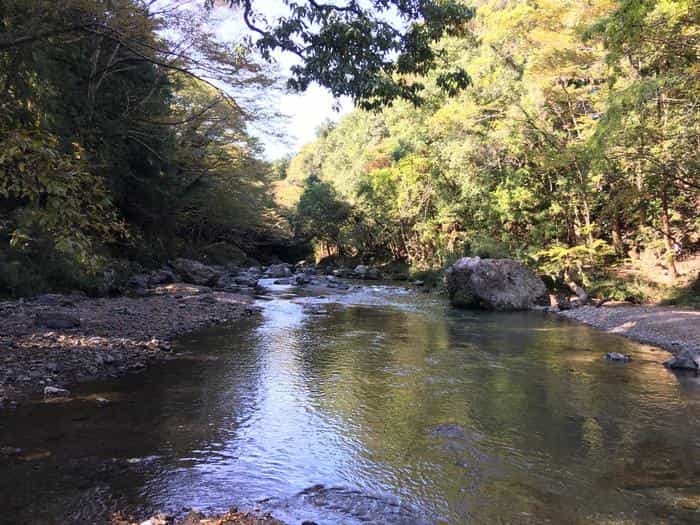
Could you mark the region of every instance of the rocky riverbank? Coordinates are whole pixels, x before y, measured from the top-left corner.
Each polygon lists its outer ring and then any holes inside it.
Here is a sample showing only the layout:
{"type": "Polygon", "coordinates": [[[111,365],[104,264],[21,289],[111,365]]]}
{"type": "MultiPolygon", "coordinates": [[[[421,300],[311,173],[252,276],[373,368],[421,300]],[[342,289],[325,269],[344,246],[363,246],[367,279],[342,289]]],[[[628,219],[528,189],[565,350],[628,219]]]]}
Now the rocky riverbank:
{"type": "Polygon", "coordinates": [[[7,408],[35,394],[44,394],[47,398],[68,396],[70,385],[79,382],[106,378],[146,369],[155,362],[172,359],[171,339],[181,334],[203,327],[230,321],[253,313],[251,294],[216,291],[207,287],[181,283],[175,283],[147,289],[147,294],[139,297],[88,298],[80,294],[63,295],[47,294],[28,300],[0,302],[0,408],[7,408]]]}
{"type": "MultiPolygon", "coordinates": [[[[188,513],[184,518],[177,520],[170,516],[161,514],[142,522],[130,520],[120,516],[115,516],[109,525],[285,525],[268,514],[263,515],[240,512],[234,508],[228,512],[223,514],[208,516],[195,511],[188,513]]],[[[316,525],[311,522],[304,522],[304,525],[316,525]]]]}
{"type": "Polygon", "coordinates": [[[566,310],[554,310],[557,314],[563,317],[584,323],[609,333],[620,335],[641,343],[648,344],[662,348],[674,354],[685,352],[700,353],[700,311],[678,308],[670,306],[641,306],[625,304],[608,304],[598,307],[588,305],[566,310]]]}
{"type": "Polygon", "coordinates": [[[173,359],[170,341],[177,336],[207,326],[225,323],[253,313],[253,294],[260,290],[260,279],[267,279],[274,283],[308,287],[320,293],[349,291],[354,287],[341,278],[378,279],[384,277],[377,269],[360,265],[353,269],[342,267],[323,268],[303,262],[295,266],[283,263],[262,267],[240,268],[234,265],[211,266],[187,259],[176,259],[159,270],[131,276],[125,289],[112,289],[113,297],[89,298],[82,293],[41,295],[34,298],[0,302],[0,410],[10,408],[30,396],[43,394],[46,399],[70,397],[70,385],[80,382],[101,379],[144,370],[156,362],[173,359]]]}

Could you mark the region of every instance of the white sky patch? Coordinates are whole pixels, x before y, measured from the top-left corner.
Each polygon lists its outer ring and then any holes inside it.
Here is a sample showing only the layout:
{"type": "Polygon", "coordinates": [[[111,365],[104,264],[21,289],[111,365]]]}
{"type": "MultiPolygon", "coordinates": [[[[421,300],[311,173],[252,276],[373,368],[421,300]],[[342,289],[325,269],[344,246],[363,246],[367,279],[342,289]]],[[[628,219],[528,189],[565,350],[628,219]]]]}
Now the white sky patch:
{"type": "MultiPolygon", "coordinates": [[[[255,123],[250,127],[250,132],[261,140],[265,150],[265,156],[271,160],[295,154],[302,146],[316,139],[316,130],[328,120],[336,121],[353,109],[352,100],[347,97],[336,98],[325,88],[313,83],[304,93],[285,91],[266,93],[266,103],[276,106],[270,109],[284,117],[271,122],[267,121],[255,123]]],[[[241,13],[227,8],[217,8],[212,21],[216,34],[223,41],[236,41],[249,34],[242,21],[241,13]]],[[[279,66],[280,72],[283,78],[290,76],[290,69],[299,59],[289,53],[277,52],[273,54],[279,66]]],[[[272,19],[285,13],[283,2],[272,1],[259,3],[255,8],[261,8],[265,16],[272,19]]]]}

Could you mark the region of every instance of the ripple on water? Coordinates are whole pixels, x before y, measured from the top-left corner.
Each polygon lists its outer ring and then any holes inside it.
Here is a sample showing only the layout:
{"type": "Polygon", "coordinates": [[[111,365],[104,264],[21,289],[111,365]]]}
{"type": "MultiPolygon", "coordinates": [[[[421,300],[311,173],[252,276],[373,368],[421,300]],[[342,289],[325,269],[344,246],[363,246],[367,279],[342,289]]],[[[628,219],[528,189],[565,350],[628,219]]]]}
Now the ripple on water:
{"type": "Polygon", "coordinates": [[[661,517],[675,523],[697,523],[700,471],[700,378],[670,373],[659,364],[663,357],[651,348],[536,313],[495,314],[452,310],[432,296],[379,285],[321,298],[305,297],[291,287],[272,289],[260,304],[260,318],[183,337],[177,347],[191,357],[116,383],[80,386],[78,397],[108,392],[113,402],[102,408],[93,403],[34,404],[0,424],[0,450],[42,451],[30,461],[0,454],[0,513],[8,523],[98,522],[115,510],[150,512],[191,507],[221,511],[232,505],[266,510],[293,523],[310,520],[320,523],[524,523],[653,522],[661,517]],[[607,350],[632,354],[632,362],[622,365],[603,360],[607,350]],[[129,458],[158,458],[131,463],[129,458]]]}

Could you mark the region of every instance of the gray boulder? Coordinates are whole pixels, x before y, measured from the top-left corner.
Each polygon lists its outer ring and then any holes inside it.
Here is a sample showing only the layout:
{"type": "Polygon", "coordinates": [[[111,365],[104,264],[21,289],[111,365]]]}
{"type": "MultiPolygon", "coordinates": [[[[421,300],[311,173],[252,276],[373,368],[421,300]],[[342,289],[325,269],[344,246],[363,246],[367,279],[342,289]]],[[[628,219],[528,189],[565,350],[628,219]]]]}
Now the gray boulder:
{"type": "Polygon", "coordinates": [[[536,306],[549,306],[549,298],[546,287],[541,279],[519,262],[508,259],[487,259],[465,257],[458,260],[445,272],[445,281],[452,306],[468,308],[482,308],[500,311],[531,309],[536,306]]]}
{"type": "Polygon", "coordinates": [[[221,271],[193,260],[180,258],[172,262],[171,265],[181,277],[184,282],[199,285],[211,286],[215,284],[221,275],[221,271]]]}
{"type": "Polygon", "coordinates": [[[127,283],[128,287],[135,290],[148,288],[149,284],[149,276],[145,274],[135,274],[130,277],[127,283]]]}
{"type": "Polygon", "coordinates": [[[216,284],[216,288],[224,290],[237,288],[240,284],[236,281],[239,275],[239,272],[232,272],[234,273],[227,272],[220,276],[216,284]]]}
{"type": "Polygon", "coordinates": [[[236,285],[250,287],[257,287],[258,283],[258,279],[259,273],[247,271],[240,274],[233,279],[236,285]]]}
{"type": "Polygon", "coordinates": [[[265,272],[265,277],[272,278],[284,278],[293,275],[289,264],[283,263],[279,264],[274,264],[269,266],[265,272]]]}
{"type": "Polygon", "coordinates": [[[346,267],[340,267],[331,271],[331,275],[335,277],[344,278],[349,278],[357,276],[356,272],[346,267]]]}
{"type": "Polygon", "coordinates": [[[376,268],[370,267],[366,273],[364,278],[366,279],[373,280],[380,280],[382,277],[380,270],[376,268]]]}
{"type": "Polygon", "coordinates": [[[354,273],[361,278],[364,278],[369,270],[369,268],[365,265],[357,265],[354,269],[354,273]]]}
{"type": "Polygon", "coordinates": [[[354,277],[358,277],[362,279],[373,280],[378,280],[382,278],[382,274],[377,268],[371,267],[364,265],[357,265],[353,271],[354,277]]]}
{"type": "Polygon", "coordinates": [[[664,363],[665,368],[677,369],[700,370],[700,350],[696,349],[684,349],[664,363]]]}
{"type": "Polygon", "coordinates": [[[47,311],[49,312],[40,312],[35,315],[35,325],[42,326],[51,329],[67,329],[79,327],[81,323],[79,317],[69,313],[47,311]]]}
{"type": "Polygon", "coordinates": [[[310,284],[312,281],[312,277],[310,273],[299,273],[294,276],[294,280],[295,284],[299,285],[303,285],[310,284]]]}

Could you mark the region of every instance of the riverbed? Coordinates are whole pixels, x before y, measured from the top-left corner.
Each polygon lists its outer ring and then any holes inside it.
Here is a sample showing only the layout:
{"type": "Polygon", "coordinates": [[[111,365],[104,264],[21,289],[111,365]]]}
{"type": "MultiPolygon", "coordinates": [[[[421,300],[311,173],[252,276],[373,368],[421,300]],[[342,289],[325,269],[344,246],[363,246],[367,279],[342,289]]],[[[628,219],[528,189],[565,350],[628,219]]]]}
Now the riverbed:
{"type": "Polygon", "coordinates": [[[400,287],[377,285],[321,297],[269,282],[266,293],[255,301],[261,315],[177,339],[175,349],[180,358],[118,381],[81,384],[70,402],[28,402],[0,420],[0,523],[106,523],[117,510],[141,519],[160,511],[181,515],[191,508],[215,513],[233,506],[270,513],[285,522],[346,523],[697,523],[700,519],[700,378],[690,374],[676,374],[661,367],[666,352],[539,312],[501,314],[453,310],[439,297],[400,287]],[[630,363],[613,363],[602,359],[608,350],[632,355],[630,363]]]}

